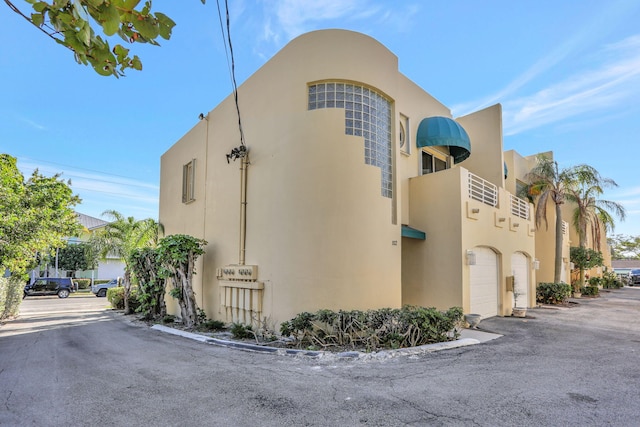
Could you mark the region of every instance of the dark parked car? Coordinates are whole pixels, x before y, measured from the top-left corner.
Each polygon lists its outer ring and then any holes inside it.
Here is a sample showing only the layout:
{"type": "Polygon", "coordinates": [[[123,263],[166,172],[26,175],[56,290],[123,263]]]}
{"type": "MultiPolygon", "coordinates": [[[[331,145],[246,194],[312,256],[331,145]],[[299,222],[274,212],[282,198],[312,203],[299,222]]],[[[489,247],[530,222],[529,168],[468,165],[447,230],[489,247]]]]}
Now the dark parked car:
{"type": "Polygon", "coordinates": [[[59,298],[67,298],[71,292],[74,292],[74,286],[71,278],[52,278],[42,277],[36,279],[33,283],[25,285],[23,297],[41,295],[58,295],[59,298]]]}
{"type": "Polygon", "coordinates": [[[630,273],[630,284],[631,286],[640,285],[640,269],[632,269],[630,273]]]}

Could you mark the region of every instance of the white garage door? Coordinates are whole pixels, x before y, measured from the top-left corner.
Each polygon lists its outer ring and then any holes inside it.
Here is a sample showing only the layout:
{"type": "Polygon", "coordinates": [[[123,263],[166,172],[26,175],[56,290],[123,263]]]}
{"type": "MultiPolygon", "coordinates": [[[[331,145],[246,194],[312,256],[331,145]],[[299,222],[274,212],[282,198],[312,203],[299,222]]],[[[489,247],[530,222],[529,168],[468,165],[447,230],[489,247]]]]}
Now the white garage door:
{"type": "Polygon", "coordinates": [[[476,261],[475,265],[470,265],[470,305],[471,313],[476,313],[482,315],[482,318],[492,317],[498,315],[498,261],[496,253],[487,248],[477,247],[473,249],[476,255],[476,261]]]}
{"type": "Polygon", "coordinates": [[[515,289],[519,294],[517,304],[520,307],[527,307],[529,299],[528,293],[530,280],[529,277],[529,260],[523,253],[514,253],[511,258],[511,262],[513,273],[515,280],[515,289]]]}

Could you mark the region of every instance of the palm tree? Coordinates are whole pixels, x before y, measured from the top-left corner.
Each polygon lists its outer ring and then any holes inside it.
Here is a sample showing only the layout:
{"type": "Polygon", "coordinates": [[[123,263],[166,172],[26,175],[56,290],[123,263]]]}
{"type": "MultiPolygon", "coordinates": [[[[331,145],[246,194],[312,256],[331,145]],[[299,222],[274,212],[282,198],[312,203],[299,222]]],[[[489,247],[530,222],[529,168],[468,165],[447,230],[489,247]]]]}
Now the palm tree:
{"type": "Polygon", "coordinates": [[[563,169],[559,169],[557,162],[542,154],[536,156],[536,164],[532,170],[525,176],[528,181],[527,192],[527,197],[531,200],[536,202],[535,209],[535,222],[538,229],[543,222],[548,230],[547,211],[547,205],[549,200],[554,201],[556,217],[555,228],[555,251],[554,274],[554,282],[559,283],[560,279],[562,267],[562,248],[563,240],[561,206],[564,204],[566,194],[573,184],[575,172],[574,168],[563,169]]]}
{"type": "Polygon", "coordinates": [[[159,234],[162,230],[160,224],[154,220],[150,218],[142,220],[135,220],[134,217],[126,217],[114,210],[106,210],[102,215],[113,220],[99,232],[92,236],[91,242],[103,258],[110,254],[117,256],[125,262],[124,284],[125,294],[124,298],[125,310],[125,314],[130,314],[130,308],[128,302],[131,285],[131,274],[132,270],[129,264],[129,255],[136,249],[147,247],[155,247],[158,242],[159,234]]]}
{"type": "MultiPolygon", "coordinates": [[[[600,244],[603,232],[613,231],[615,224],[611,211],[622,220],[627,216],[624,207],[618,203],[598,198],[604,193],[604,188],[611,187],[617,187],[617,183],[613,179],[601,177],[597,170],[589,166],[582,165],[576,168],[574,185],[569,188],[566,194],[566,199],[575,205],[572,214],[572,224],[579,235],[579,246],[584,249],[587,245],[589,231],[592,238],[594,250],[600,251],[600,244]]],[[[580,268],[580,284],[584,286],[584,269],[580,268]]]]}

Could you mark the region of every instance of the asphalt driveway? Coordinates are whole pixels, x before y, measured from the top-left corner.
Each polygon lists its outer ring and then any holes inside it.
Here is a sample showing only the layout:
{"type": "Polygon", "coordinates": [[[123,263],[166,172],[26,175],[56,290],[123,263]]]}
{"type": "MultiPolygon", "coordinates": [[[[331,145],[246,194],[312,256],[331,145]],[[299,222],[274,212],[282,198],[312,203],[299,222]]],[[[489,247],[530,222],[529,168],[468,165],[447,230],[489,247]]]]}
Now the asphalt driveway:
{"type": "Polygon", "coordinates": [[[0,327],[0,426],[79,426],[196,425],[229,426],[332,426],[336,425],[395,426],[564,426],[637,426],[640,418],[637,401],[640,379],[638,368],[640,349],[640,288],[622,288],[593,299],[581,298],[574,307],[562,309],[537,308],[529,311],[529,319],[497,318],[482,320],[481,329],[505,336],[485,343],[425,354],[361,360],[295,357],[247,352],[214,346],[134,325],[104,308],[105,300],[88,297],[46,301],[51,307],[46,313],[33,308],[42,300],[25,299],[21,317],[0,327]],[[76,301],[90,306],[65,306],[76,301]]]}

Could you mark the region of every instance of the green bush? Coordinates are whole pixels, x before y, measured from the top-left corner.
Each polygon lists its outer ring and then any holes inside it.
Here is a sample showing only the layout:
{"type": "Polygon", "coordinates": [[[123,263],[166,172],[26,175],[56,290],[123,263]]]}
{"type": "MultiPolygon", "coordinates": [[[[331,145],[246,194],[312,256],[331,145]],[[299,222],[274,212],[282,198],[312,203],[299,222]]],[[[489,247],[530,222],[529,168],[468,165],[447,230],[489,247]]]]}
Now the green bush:
{"type": "Polygon", "coordinates": [[[304,312],[292,319],[281,324],[280,332],[284,336],[293,337],[297,346],[311,348],[346,347],[356,348],[363,347],[370,351],[382,348],[404,348],[456,339],[459,335],[456,328],[462,323],[463,313],[461,307],[454,307],[444,312],[431,308],[406,306],[401,309],[386,308],[377,310],[361,311],[342,311],[321,310],[315,313],[304,312]]]}
{"type": "Polygon", "coordinates": [[[80,278],[76,278],[72,280],[77,286],[77,290],[82,290],[89,289],[91,284],[91,279],[80,278]]]}
{"type": "MultiPolygon", "coordinates": [[[[124,310],[124,287],[115,287],[107,289],[107,299],[111,304],[112,308],[119,310],[124,310]]],[[[129,300],[129,307],[134,311],[138,308],[139,302],[137,296],[138,292],[137,288],[132,287],[130,291],[129,300]]]]}
{"type": "Polygon", "coordinates": [[[18,314],[21,301],[23,297],[25,281],[15,275],[10,277],[0,277],[0,320],[12,317],[18,314]]]}
{"type": "Polygon", "coordinates": [[[558,283],[541,283],[537,285],[536,299],[538,303],[547,304],[564,304],[570,296],[572,289],[570,285],[563,282],[558,283]]]}
{"type": "Polygon", "coordinates": [[[202,322],[197,326],[197,330],[202,331],[215,331],[224,330],[225,328],[225,323],[221,321],[209,319],[202,322]]]}
{"type": "Polygon", "coordinates": [[[176,318],[174,315],[168,314],[164,316],[163,316],[162,320],[161,318],[162,323],[167,324],[174,323],[176,318]]]}
{"type": "Polygon", "coordinates": [[[599,289],[597,285],[593,285],[589,285],[581,288],[581,294],[584,296],[598,296],[599,294],[599,289]]]}
{"type": "Polygon", "coordinates": [[[252,338],[255,336],[250,325],[245,325],[238,323],[233,323],[230,332],[232,333],[233,337],[239,339],[252,338]]]}
{"type": "Polygon", "coordinates": [[[616,274],[612,272],[605,272],[601,280],[602,287],[605,289],[617,289],[622,288],[624,284],[620,278],[616,274]]]}

